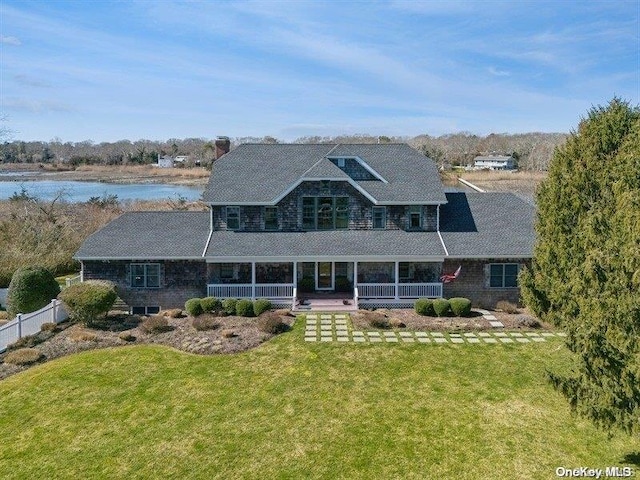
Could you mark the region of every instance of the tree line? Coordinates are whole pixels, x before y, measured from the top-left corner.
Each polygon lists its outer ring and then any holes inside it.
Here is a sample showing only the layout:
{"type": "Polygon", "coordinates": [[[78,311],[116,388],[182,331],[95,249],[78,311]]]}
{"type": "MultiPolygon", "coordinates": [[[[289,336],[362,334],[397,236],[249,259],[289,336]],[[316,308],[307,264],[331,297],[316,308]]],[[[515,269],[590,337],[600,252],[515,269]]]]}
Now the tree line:
{"type": "MultiPolygon", "coordinates": [[[[90,140],[79,142],[63,142],[57,138],[50,141],[11,141],[0,145],[0,163],[62,163],[74,166],[83,164],[112,165],[141,165],[155,163],[159,156],[187,156],[191,162],[198,161],[206,165],[215,160],[215,140],[203,138],[173,139],[163,141],[141,140],[134,141],[126,140],[96,143],[90,140]]],[[[401,142],[408,143],[441,165],[472,165],[474,156],[491,153],[512,155],[517,159],[519,168],[526,170],[546,170],[556,147],[563,144],[568,135],[561,133],[536,133],[475,135],[467,132],[437,136],[421,135],[414,137],[390,136],[374,136],[366,134],[331,136],[307,136],[296,139],[294,143],[384,143],[401,142]]],[[[274,137],[232,137],[232,148],[243,143],[286,143],[274,137]]]]}

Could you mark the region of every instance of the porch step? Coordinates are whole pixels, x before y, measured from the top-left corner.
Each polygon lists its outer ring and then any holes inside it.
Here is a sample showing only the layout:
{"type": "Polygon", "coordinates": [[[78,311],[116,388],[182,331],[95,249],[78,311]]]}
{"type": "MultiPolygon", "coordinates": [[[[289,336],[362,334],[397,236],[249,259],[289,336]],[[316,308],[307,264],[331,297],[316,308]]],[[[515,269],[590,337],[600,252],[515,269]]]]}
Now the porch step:
{"type": "Polygon", "coordinates": [[[309,299],[303,304],[297,304],[294,311],[329,311],[334,312],[341,311],[348,312],[357,310],[357,305],[353,305],[353,300],[349,299],[350,303],[346,305],[343,303],[343,299],[330,299],[309,299]]]}

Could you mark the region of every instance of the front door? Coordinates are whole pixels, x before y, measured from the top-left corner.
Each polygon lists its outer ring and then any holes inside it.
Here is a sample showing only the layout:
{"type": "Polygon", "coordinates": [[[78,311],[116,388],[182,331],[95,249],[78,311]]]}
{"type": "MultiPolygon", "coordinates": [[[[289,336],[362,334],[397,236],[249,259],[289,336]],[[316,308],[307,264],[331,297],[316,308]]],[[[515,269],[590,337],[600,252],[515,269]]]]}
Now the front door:
{"type": "Polygon", "coordinates": [[[333,290],[333,262],[318,262],[317,269],[316,290],[333,290]]]}

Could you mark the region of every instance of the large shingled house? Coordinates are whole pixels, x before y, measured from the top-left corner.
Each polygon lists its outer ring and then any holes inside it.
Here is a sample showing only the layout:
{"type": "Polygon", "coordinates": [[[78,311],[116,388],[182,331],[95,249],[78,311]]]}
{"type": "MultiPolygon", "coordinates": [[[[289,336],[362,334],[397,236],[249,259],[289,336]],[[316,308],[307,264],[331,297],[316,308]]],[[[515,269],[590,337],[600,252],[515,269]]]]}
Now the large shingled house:
{"type": "Polygon", "coordinates": [[[411,306],[417,297],[469,297],[475,305],[492,306],[500,300],[518,301],[517,273],[530,260],[534,244],[533,207],[509,193],[479,193],[449,192],[443,187],[435,163],[406,144],[242,144],[216,161],[203,198],[209,208],[207,212],[127,212],[85,240],[75,257],[82,263],[82,279],[107,279],[117,283],[121,297],[136,313],[153,312],[160,308],[180,307],[190,297],[270,298],[276,304],[290,305],[328,293],[343,297],[345,306],[411,306]],[[460,268],[456,280],[443,284],[441,277],[460,268]]]}

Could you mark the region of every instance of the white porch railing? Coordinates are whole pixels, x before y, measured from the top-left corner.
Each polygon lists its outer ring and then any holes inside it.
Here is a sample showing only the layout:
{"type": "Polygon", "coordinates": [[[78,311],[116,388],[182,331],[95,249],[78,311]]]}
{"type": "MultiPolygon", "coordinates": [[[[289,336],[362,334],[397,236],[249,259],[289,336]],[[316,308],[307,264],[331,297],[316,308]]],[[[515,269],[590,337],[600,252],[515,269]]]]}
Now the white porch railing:
{"type": "Polygon", "coordinates": [[[292,306],[292,310],[295,310],[297,297],[297,287],[294,287],[293,290],[292,306]]]}
{"type": "Polygon", "coordinates": [[[360,298],[396,298],[405,299],[425,297],[434,298],[442,297],[442,283],[397,284],[375,284],[371,283],[367,284],[360,283],[356,285],[360,298]],[[398,290],[396,291],[396,285],[398,290]]]}
{"type": "Polygon", "coordinates": [[[82,281],[82,277],[79,273],[79,275],[72,277],[67,277],[65,280],[66,287],[68,287],[74,284],[81,283],[82,281]]]}
{"type": "Polygon", "coordinates": [[[38,333],[42,324],[49,322],[55,323],[59,323],[67,319],[68,315],[61,302],[54,299],[51,303],[39,310],[28,314],[20,314],[13,320],[0,327],[0,352],[5,351],[7,346],[26,336],[38,333]]]}
{"type": "Polygon", "coordinates": [[[398,284],[399,289],[398,294],[399,298],[420,298],[424,297],[431,298],[437,298],[442,297],[442,283],[421,283],[417,284],[398,284]]]}
{"type": "Polygon", "coordinates": [[[362,283],[358,283],[357,286],[360,298],[395,298],[395,284],[362,283]]]}
{"type": "Polygon", "coordinates": [[[255,298],[282,299],[289,299],[294,297],[294,284],[255,284],[255,293],[253,284],[208,284],[208,296],[219,298],[251,298],[255,296],[255,298]]]}

